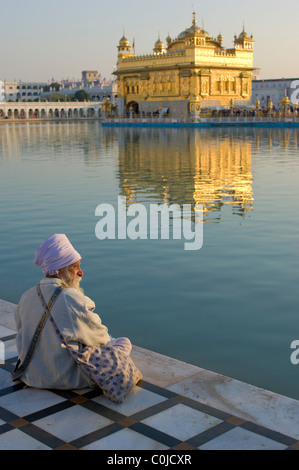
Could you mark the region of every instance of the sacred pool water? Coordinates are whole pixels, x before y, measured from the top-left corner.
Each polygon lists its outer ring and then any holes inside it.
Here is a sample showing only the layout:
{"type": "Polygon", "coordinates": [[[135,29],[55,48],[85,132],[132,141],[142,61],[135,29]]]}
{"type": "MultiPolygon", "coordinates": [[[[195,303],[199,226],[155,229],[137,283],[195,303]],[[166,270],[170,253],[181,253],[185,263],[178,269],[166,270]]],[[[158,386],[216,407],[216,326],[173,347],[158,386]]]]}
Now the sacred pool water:
{"type": "MultiPolygon", "coordinates": [[[[100,122],[46,122],[42,123],[3,124],[0,128],[0,180],[1,233],[0,240],[1,277],[0,298],[16,303],[24,291],[37,283],[41,277],[41,270],[33,265],[34,251],[46,237],[54,233],[65,233],[82,256],[83,279],[82,284],[86,294],[96,302],[96,311],[113,336],[127,336],[137,345],[264,388],[299,399],[298,382],[299,364],[298,269],[299,227],[298,212],[299,178],[298,129],[178,129],[102,128],[100,122]],[[170,221],[169,239],[146,237],[134,239],[124,231],[118,236],[118,197],[126,198],[127,207],[139,203],[149,215],[151,205],[202,207],[202,246],[195,250],[184,250],[185,239],[170,235],[176,218],[170,221]],[[96,235],[96,225],[101,220],[95,209],[103,204],[115,209],[115,238],[101,240],[96,235]],[[298,339],[298,353],[290,346],[298,339]]],[[[152,229],[143,218],[142,227],[135,226],[136,233],[152,229]]]]}

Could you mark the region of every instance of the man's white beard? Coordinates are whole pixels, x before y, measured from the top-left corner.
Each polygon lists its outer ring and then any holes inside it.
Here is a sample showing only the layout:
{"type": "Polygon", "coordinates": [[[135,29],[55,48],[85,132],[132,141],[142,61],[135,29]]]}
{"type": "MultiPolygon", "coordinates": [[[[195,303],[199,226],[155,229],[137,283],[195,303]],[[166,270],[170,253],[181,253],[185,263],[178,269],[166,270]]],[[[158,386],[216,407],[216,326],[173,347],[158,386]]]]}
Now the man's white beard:
{"type": "Polygon", "coordinates": [[[82,279],[81,277],[77,276],[78,277],[73,277],[73,275],[66,272],[66,273],[63,274],[63,277],[60,277],[61,280],[66,288],[73,288],[79,291],[83,294],[84,294],[84,292],[82,288],[80,287],[80,283],[82,279]]]}

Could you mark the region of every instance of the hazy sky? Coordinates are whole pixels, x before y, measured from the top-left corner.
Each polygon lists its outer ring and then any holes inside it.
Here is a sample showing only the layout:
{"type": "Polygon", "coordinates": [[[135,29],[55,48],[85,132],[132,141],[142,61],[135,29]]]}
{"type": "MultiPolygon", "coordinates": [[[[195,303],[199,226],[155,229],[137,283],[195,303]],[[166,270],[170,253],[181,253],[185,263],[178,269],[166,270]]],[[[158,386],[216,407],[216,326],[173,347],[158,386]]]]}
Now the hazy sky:
{"type": "Polygon", "coordinates": [[[254,65],[261,69],[260,78],[299,78],[298,44],[299,32],[299,0],[253,0],[249,1],[233,0],[186,1],[170,0],[116,0],[112,1],[94,0],[0,0],[1,27],[0,32],[0,80],[45,81],[52,79],[81,78],[81,70],[96,70],[109,79],[117,59],[117,45],[124,31],[130,42],[135,38],[135,49],[137,54],[151,53],[159,34],[163,42],[168,34],[173,38],[192,24],[192,11],[196,11],[198,25],[205,28],[214,38],[221,32],[224,38],[223,47],[232,47],[234,36],[242,31],[243,23],[248,34],[253,34],[255,41],[254,65]]]}

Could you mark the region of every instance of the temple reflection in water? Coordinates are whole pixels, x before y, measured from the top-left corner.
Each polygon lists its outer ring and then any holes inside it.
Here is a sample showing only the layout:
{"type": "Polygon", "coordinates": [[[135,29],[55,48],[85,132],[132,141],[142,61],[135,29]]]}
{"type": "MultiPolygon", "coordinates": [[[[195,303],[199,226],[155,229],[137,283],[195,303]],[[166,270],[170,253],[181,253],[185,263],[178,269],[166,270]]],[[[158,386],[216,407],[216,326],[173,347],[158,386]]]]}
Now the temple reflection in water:
{"type": "Polygon", "coordinates": [[[231,205],[233,213],[243,216],[253,210],[253,197],[251,163],[252,143],[251,139],[242,138],[236,139],[232,133],[209,130],[197,132],[192,130],[149,129],[145,130],[124,129],[119,132],[117,130],[111,131],[118,133],[119,157],[119,174],[120,194],[126,196],[128,203],[149,201],[158,203],[173,204],[202,204],[204,209],[205,221],[220,218],[221,208],[226,204],[231,205]]]}
{"type": "MultiPolygon", "coordinates": [[[[227,128],[208,129],[111,128],[102,128],[98,122],[82,123],[68,123],[47,123],[32,125],[15,125],[3,126],[1,130],[0,148],[1,162],[25,158],[30,162],[33,148],[43,149],[41,156],[56,164],[64,159],[66,164],[81,160],[84,164],[87,175],[94,179],[99,178],[103,170],[103,165],[109,167],[116,175],[116,190],[119,195],[126,196],[128,204],[132,202],[176,204],[202,204],[204,208],[204,218],[205,222],[222,220],[224,207],[228,207],[232,213],[244,217],[251,213],[254,207],[252,161],[261,151],[266,152],[269,160],[277,147],[283,155],[298,151],[298,131],[290,129],[247,129],[227,128]]],[[[258,156],[255,165],[262,160],[258,156]]]]}

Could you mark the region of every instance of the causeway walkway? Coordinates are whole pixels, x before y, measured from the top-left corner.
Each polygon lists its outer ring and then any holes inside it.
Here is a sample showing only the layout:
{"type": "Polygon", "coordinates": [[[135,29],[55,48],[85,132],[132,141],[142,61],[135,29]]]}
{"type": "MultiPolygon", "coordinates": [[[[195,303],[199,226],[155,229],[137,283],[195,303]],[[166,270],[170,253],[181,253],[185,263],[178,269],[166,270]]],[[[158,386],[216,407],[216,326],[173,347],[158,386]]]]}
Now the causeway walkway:
{"type": "Polygon", "coordinates": [[[201,129],[225,127],[246,128],[254,128],[299,129],[299,120],[298,116],[294,117],[278,117],[274,118],[268,117],[241,117],[243,116],[234,117],[226,116],[228,117],[190,118],[108,118],[104,119],[100,124],[104,127],[122,127],[145,128],[197,128],[201,129]]]}
{"type": "Polygon", "coordinates": [[[133,347],[133,358],[144,377],[121,405],[114,404],[104,397],[99,390],[86,389],[78,391],[41,390],[26,387],[20,382],[12,383],[11,374],[17,359],[15,338],[16,334],[13,314],[16,305],[0,299],[0,360],[2,356],[0,367],[0,450],[148,450],[152,451],[231,450],[299,450],[299,401],[253,386],[136,346],[133,347]]]}

